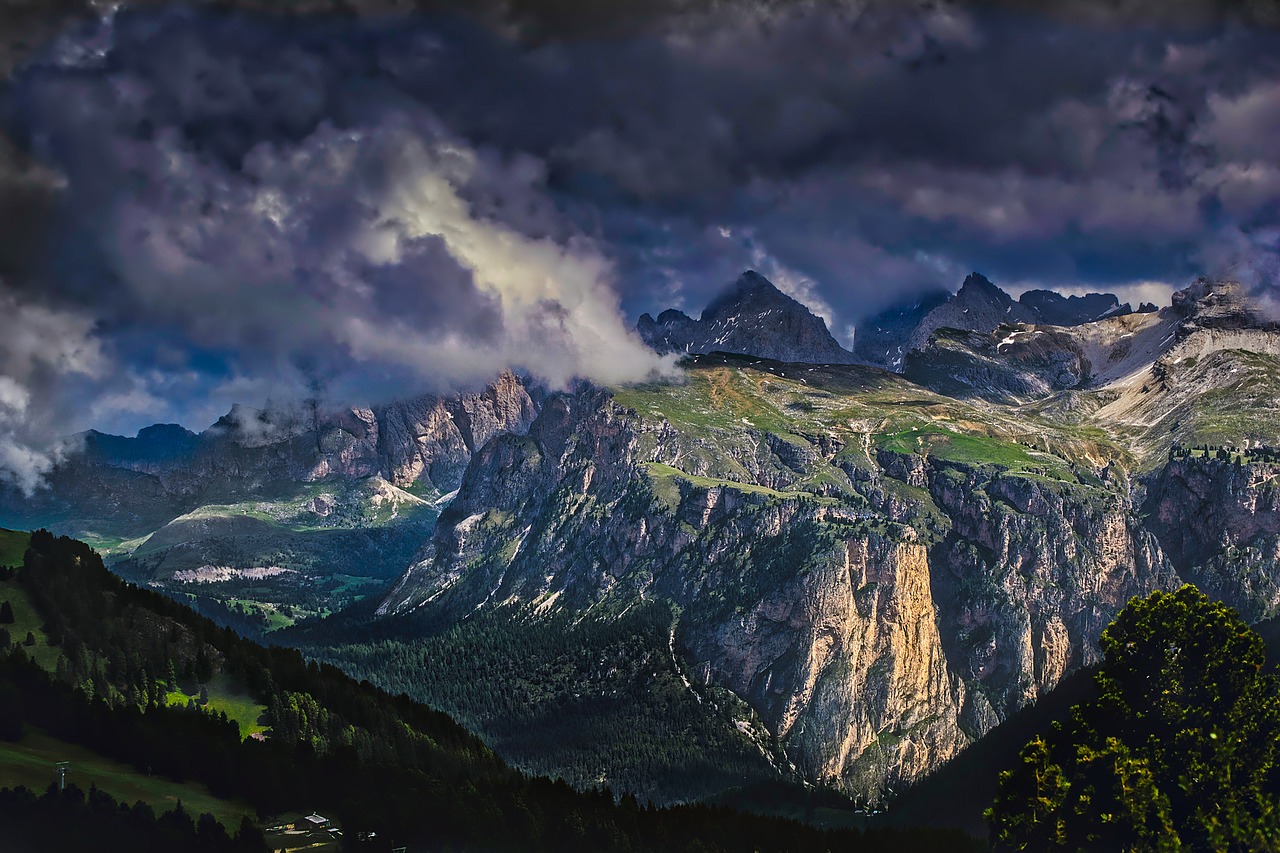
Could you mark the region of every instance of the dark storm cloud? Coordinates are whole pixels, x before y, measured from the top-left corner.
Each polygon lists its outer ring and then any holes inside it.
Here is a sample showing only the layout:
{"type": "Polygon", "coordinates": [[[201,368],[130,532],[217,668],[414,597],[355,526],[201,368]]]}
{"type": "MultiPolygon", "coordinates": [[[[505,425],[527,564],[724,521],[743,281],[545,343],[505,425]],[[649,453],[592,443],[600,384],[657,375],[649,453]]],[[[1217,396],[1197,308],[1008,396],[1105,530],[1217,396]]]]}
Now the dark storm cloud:
{"type": "MultiPolygon", "coordinates": [[[[560,385],[577,376],[618,382],[662,368],[625,331],[637,313],[674,305],[694,311],[745,266],[755,267],[817,310],[843,338],[858,318],[982,270],[1009,287],[1168,288],[1201,271],[1247,270],[1258,288],[1270,283],[1280,194],[1280,37],[1265,25],[1271,4],[1020,3],[673,2],[493,4],[405,19],[344,14],[285,17],[212,9],[134,9],[81,25],[19,70],[6,97],[7,123],[17,141],[42,164],[31,209],[48,211],[57,252],[0,251],[4,293],[19,308],[65,319],[66,340],[97,352],[94,370],[66,369],[70,388],[99,374],[93,417],[113,425],[167,418],[200,425],[236,398],[255,403],[323,385],[337,401],[470,384],[507,365],[526,368],[560,385]]],[[[36,406],[59,371],[24,386],[36,406]]]]}
{"type": "Polygon", "coordinates": [[[1034,253],[1046,257],[1042,283],[1068,285],[1179,278],[1188,272],[1188,247],[1213,234],[1205,209],[1259,209],[1272,201],[1265,166],[1242,163],[1199,131],[1223,95],[1269,75],[1274,34],[1224,26],[1203,4],[1147,21],[1133,6],[1101,27],[1099,3],[1060,8],[1052,18],[1016,8],[814,3],[728,6],[713,14],[680,15],[625,42],[566,39],[518,52],[499,40],[454,38],[434,52],[435,73],[400,78],[403,89],[434,105],[450,126],[493,145],[532,154],[547,163],[563,205],[597,228],[624,265],[626,304],[636,310],[662,307],[657,295],[686,289],[685,306],[697,306],[720,281],[702,275],[722,264],[690,257],[700,246],[735,260],[742,255],[716,241],[717,226],[749,230],[778,263],[813,281],[845,321],[923,287],[954,286],[953,271],[975,267],[1034,280],[1024,259],[1034,253]],[[476,55],[492,73],[466,73],[476,55]],[[662,265],[663,258],[684,258],[689,266],[662,265]]]}
{"type": "MultiPolygon", "coordinates": [[[[61,170],[67,186],[60,212],[65,234],[82,237],[71,257],[60,255],[40,280],[69,302],[90,308],[136,357],[148,336],[217,353],[216,381],[275,385],[278,393],[320,382],[341,401],[479,383],[505,366],[525,368],[558,386],[576,375],[610,381],[642,377],[663,365],[628,334],[610,285],[612,271],[604,254],[550,203],[540,162],[477,147],[442,123],[432,109],[368,70],[377,58],[344,21],[294,32],[283,24],[181,11],[159,16],[122,14],[57,45],[18,80],[9,103],[17,132],[37,154],[61,170]]],[[[407,50],[395,37],[370,30],[368,39],[389,51],[407,50]]],[[[157,395],[143,388],[131,398],[149,405],[157,395]]]]}

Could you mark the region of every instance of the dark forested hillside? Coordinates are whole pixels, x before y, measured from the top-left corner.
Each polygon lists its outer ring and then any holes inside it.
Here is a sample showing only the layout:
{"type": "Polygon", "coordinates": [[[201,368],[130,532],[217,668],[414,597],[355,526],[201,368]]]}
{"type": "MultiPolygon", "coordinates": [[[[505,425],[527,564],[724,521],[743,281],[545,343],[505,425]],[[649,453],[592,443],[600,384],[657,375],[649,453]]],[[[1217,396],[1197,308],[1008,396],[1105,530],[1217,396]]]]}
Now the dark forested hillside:
{"type": "MultiPolygon", "coordinates": [[[[297,651],[259,646],[155,593],[132,587],[109,573],[87,545],[40,531],[32,536],[20,570],[6,571],[0,592],[41,618],[38,636],[5,637],[0,663],[0,735],[13,740],[30,726],[175,781],[198,779],[217,795],[241,798],[262,814],[316,807],[340,819],[353,849],[374,851],[395,841],[421,850],[779,850],[966,849],[968,838],[927,832],[830,833],[778,819],[751,817],[704,805],[655,810],[603,787],[581,792],[564,782],[530,777],[509,768],[479,740],[443,714],[350,678],[332,666],[307,663],[297,651]],[[208,690],[229,684],[249,693],[264,711],[262,733],[218,710],[208,690]],[[377,831],[376,841],[356,843],[361,831],[377,831]],[[172,699],[192,693],[186,704],[172,699]]],[[[97,791],[40,796],[20,790],[0,795],[0,813],[29,815],[13,824],[18,835],[35,815],[58,815],[72,831],[99,832],[104,840],[128,832],[129,820],[145,822],[145,810],[117,805],[97,791]]],[[[195,834],[189,849],[256,849],[252,826],[228,833],[185,815],[163,815],[144,831],[175,842],[190,823],[195,834]]],[[[58,849],[37,833],[37,850],[58,849]]]]}
{"type": "Polygon", "coordinates": [[[508,618],[506,613],[482,614],[440,634],[424,637],[393,633],[377,640],[344,640],[365,631],[341,619],[287,631],[282,638],[300,645],[305,653],[338,665],[349,674],[387,687],[402,686],[413,698],[447,711],[519,768],[535,773],[555,773],[580,786],[606,784],[623,790],[642,791],[659,803],[698,800],[734,787],[785,778],[785,758],[757,719],[752,739],[741,737],[733,721],[753,718],[744,702],[725,689],[684,685],[673,667],[668,635],[673,618],[668,604],[649,601],[615,619],[574,621],[562,614],[539,620],[508,618]]]}

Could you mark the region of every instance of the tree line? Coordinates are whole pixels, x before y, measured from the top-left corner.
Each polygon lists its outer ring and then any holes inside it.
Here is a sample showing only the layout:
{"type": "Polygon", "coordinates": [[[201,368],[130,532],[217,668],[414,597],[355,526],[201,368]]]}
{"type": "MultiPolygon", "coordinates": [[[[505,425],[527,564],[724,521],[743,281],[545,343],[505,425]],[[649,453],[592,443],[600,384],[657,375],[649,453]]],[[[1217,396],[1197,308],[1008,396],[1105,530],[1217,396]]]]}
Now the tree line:
{"type": "Polygon", "coordinates": [[[1201,457],[1226,462],[1233,462],[1238,465],[1244,462],[1280,463],[1280,447],[1262,445],[1242,448],[1227,444],[1213,445],[1208,444],[1192,445],[1185,445],[1175,442],[1170,448],[1168,456],[1169,460],[1201,457]]]}
{"type": "Polygon", "coordinates": [[[193,818],[179,801],[174,809],[157,815],[150,805],[140,802],[130,806],[93,787],[86,793],[74,785],[68,785],[64,791],[51,784],[41,796],[24,787],[0,790],[0,823],[3,827],[4,849],[9,853],[65,853],[69,851],[129,851],[133,853],[170,853],[176,849],[196,853],[262,853],[265,849],[263,836],[247,817],[233,836],[210,813],[193,818]]]}

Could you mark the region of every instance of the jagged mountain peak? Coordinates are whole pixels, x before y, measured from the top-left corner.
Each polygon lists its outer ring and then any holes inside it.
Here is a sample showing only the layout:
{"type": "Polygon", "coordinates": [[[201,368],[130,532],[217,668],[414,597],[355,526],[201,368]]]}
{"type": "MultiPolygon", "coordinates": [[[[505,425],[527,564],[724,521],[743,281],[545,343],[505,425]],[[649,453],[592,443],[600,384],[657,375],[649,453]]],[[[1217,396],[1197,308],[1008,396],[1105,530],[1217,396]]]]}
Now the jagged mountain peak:
{"type": "MultiPolygon", "coordinates": [[[[991,306],[1009,313],[1010,309],[1019,310],[1025,307],[1020,305],[1006,292],[980,273],[972,272],[964,279],[952,302],[964,308],[971,308],[975,306],[991,306]]],[[[957,328],[967,328],[964,325],[957,328]]]]}
{"type": "Polygon", "coordinates": [[[1243,302],[1248,300],[1247,293],[1239,281],[1231,279],[1223,279],[1204,276],[1200,276],[1185,288],[1174,293],[1172,299],[1174,307],[1178,307],[1205,302],[1243,302]]]}
{"type": "Polygon", "coordinates": [[[955,295],[928,313],[908,337],[908,350],[916,350],[924,348],[935,331],[941,328],[952,328],[966,331],[989,332],[1006,323],[1037,323],[1039,318],[1033,310],[1017,302],[1008,294],[979,272],[972,272],[964,281],[955,295]]]}
{"type": "Polygon", "coordinates": [[[1025,291],[1019,298],[1019,303],[1035,311],[1041,323],[1058,326],[1075,326],[1105,318],[1133,313],[1130,303],[1121,303],[1115,294],[1091,292],[1084,295],[1063,296],[1055,291],[1040,289],[1025,291]]]}
{"type": "Polygon", "coordinates": [[[200,444],[200,436],[177,424],[156,424],[139,430],[135,437],[118,436],[90,430],[82,434],[84,451],[91,460],[109,465],[159,464],[182,458],[192,453],[200,444]]]}
{"type": "Polygon", "coordinates": [[[139,430],[136,437],[141,440],[152,441],[188,440],[197,437],[195,433],[179,424],[169,423],[150,425],[139,430]]]}
{"type": "Polygon", "coordinates": [[[979,294],[1002,301],[1012,301],[1011,297],[997,286],[981,273],[974,271],[965,278],[957,294],[957,298],[972,297],[979,294]]]}
{"type": "Polygon", "coordinates": [[[720,317],[740,313],[745,310],[757,312],[768,307],[777,307],[808,312],[807,308],[793,298],[784,293],[766,278],[753,270],[747,270],[711,301],[703,311],[700,319],[704,322],[713,321],[720,317]]]}
{"type": "Polygon", "coordinates": [[[829,332],[825,322],[797,300],[783,292],[765,277],[754,270],[748,270],[728,285],[705,307],[697,321],[677,309],[664,310],[655,320],[649,313],[640,317],[636,329],[646,343],[659,352],[701,354],[719,351],[789,362],[846,364],[856,362],[854,356],[842,348],[829,332]]]}
{"type": "MultiPolygon", "coordinates": [[[[676,321],[683,321],[692,322],[694,319],[678,309],[671,308],[663,311],[658,315],[657,322],[662,323],[676,321]]],[[[651,315],[645,314],[645,318],[651,315]]]]}
{"type": "MultiPolygon", "coordinates": [[[[954,294],[940,291],[904,302],[859,323],[855,337],[855,351],[870,363],[896,370],[902,370],[907,354],[928,348],[933,335],[938,329],[949,328],[967,332],[989,333],[1006,324],[1077,326],[1106,318],[1133,313],[1131,306],[1109,292],[1066,296],[1051,290],[1035,289],[1024,292],[1017,300],[983,274],[975,271],[968,275],[954,294]]],[[[1155,306],[1144,306],[1144,310],[1156,311],[1155,306]]]]}
{"type": "Polygon", "coordinates": [[[1188,287],[1173,294],[1172,305],[1175,311],[1184,316],[1198,318],[1222,318],[1233,317],[1264,320],[1259,308],[1241,283],[1235,280],[1199,277],[1188,287]]]}

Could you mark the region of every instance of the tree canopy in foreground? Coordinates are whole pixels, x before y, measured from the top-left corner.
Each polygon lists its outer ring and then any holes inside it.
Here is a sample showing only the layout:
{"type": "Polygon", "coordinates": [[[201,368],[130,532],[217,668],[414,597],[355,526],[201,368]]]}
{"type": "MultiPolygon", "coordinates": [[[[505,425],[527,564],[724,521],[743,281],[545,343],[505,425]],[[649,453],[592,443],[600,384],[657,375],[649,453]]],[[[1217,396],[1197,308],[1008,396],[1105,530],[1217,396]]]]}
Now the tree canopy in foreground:
{"type": "Polygon", "coordinates": [[[1265,668],[1264,641],[1229,607],[1187,585],[1173,593],[1158,592],[1131,602],[1102,634],[1103,665],[1096,676],[1100,695],[1096,700],[1073,708],[1070,719],[1026,744],[1015,767],[1001,775],[997,798],[986,814],[994,848],[1000,851],[1280,851],[1280,679],[1265,668]]]}

